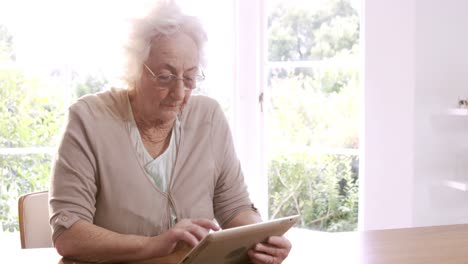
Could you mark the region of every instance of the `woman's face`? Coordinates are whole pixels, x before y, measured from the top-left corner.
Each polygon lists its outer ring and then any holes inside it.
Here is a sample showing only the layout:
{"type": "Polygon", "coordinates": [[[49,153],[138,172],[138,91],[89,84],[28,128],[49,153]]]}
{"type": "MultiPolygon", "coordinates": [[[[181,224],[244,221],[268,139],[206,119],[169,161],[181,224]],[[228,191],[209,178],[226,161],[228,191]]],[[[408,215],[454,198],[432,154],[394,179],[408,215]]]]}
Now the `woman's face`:
{"type": "Polygon", "coordinates": [[[177,115],[183,108],[186,104],[191,94],[191,90],[185,88],[183,77],[192,78],[199,73],[199,58],[198,49],[195,43],[186,33],[179,33],[166,37],[160,37],[154,40],[148,59],[145,63],[150,70],[143,68],[142,77],[136,87],[136,96],[139,97],[137,101],[142,112],[143,118],[150,122],[161,122],[165,123],[174,121],[177,115]],[[172,74],[177,76],[180,80],[174,80],[167,84],[162,84],[153,77],[151,71],[157,76],[161,74],[172,74]]]}

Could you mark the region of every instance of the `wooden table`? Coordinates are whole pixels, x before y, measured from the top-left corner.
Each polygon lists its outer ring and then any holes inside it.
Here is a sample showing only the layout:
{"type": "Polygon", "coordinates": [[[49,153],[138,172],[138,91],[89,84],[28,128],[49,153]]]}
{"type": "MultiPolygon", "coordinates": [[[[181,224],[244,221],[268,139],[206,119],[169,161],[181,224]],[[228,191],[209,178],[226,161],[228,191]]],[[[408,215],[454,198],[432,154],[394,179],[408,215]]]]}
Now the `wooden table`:
{"type": "MultiPolygon", "coordinates": [[[[82,262],[64,258],[61,257],[54,248],[38,248],[36,249],[19,249],[15,251],[7,252],[0,254],[0,260],[6,260],[6,262],[0,261],[0,263],[19,263],[50,264],[91,264],[87,262],[82,262]]],[[[138,262],[135,262],[135,264],[177,264],[185,255],[188,251],[188,249],[183,249],[170,256],[161,258],[157,258],[150,260],[138,262]]]]}
{"type": "Polygon", "coordinates": [[[468,263],[468,224],[463,225],[455,225],[413,228],[381,230],[361,232],[339,233],[331,233],[317,234],[315,238],[308,243],[294,241],[294,246],[287,263],[338,263],[379,264],[455,264],[468,263]],[[302,261],[295,257],[300,255],[304,259],[303,251],[311,257],[307,257],[307,262],[302,261]]]}
{"type": "MultiPolygon", "coordinates": [[[[77,261],[63,258],[58,254],[54,248],[38,248],[36,249],[19,249],[15,251],[9,252],[2,252],[0,255],[1,263],[20,263],[49,264],[89,264],[91,263],[77,261]],[[2,261],[6,260],[5,262],[2,261]]],[[[177,264],[185,255],[185,253],[180,253],[170,257],[160,258],[152,260],[144,261],[135,264],[177,264]]]]}
{"type": "MultiPolygon", "coordinates": [[[[399,229],[342,233],[326,233],[296,230],[288,235],[293,244],[293,250],[285,263],[289,264],[304,263],[308,264],[321,263],[396,264],[436,264],[453,264],[468,263],[468,225],[451,225],[443,226],[399,229]],[[307,233],[307,236],[298,236],[302,233],[307,233]]],[[[63,259],[56,253],[55,249],[49,248],[45,249],[31,249],[0,253],[1,259],[9,261],[1,263],[10,263],[65,264],[80,263],[63,259]]],[[[175,258],[161,263],[176,263],[175,258]]]]}

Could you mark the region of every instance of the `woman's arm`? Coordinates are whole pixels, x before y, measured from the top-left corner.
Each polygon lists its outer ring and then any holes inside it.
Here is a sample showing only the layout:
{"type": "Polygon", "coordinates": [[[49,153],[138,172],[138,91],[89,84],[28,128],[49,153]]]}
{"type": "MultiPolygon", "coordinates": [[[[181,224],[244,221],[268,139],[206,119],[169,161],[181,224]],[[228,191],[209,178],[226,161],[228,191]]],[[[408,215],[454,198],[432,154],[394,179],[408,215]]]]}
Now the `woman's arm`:
{"type": "Polygon", "coordinates": [[[255,211],[253,210],[245,210],[236,215],[235,217],[224,226],[222,227],[225,229],[240,226],[262,222],[261,216],[255,211]]]}
{"type": "Polygon", "coordinates": [[[66,257],[83,261],[94,262],[119,262],[138,261],[158,257],[166,256],[173,253],[179,241],[187,244],[191,247],[197,245],[202,238],[207,235],[209,230],[218,230],[218,228],[211,220],[205,219],[186,219],[179,221],[175,226],[159,236],[151,237],[132,235],[125,235],[113,232],[82,220],[79,220],[68,229],[62,232],[53,243],[60,255],[66,257]]]}

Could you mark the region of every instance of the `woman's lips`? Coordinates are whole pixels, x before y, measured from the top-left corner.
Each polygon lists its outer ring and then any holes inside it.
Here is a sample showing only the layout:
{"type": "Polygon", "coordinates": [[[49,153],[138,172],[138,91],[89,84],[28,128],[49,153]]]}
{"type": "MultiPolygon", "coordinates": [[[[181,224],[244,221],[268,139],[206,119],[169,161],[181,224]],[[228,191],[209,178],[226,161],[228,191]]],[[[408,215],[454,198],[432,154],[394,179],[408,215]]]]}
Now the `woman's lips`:
{"type": "Polygon", "coordinates": [[[180,106],[176,104],[174,105],[172,105],[164,104],[163,106],[167,108],[177,108],[180,106]]]}

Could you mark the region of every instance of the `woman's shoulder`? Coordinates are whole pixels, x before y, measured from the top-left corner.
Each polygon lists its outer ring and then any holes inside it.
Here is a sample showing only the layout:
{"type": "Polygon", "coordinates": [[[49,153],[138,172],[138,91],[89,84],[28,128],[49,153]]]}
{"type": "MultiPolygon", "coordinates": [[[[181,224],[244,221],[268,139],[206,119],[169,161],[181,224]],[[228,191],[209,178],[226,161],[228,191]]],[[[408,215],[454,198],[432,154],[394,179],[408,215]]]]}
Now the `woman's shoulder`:
{"type": "Polygon", "coordinates": [[[206,96],[201,95],[197,95],[191,97],[187,105],[182,113],[182,120],[191,120],[189,121],[195,120],[200,121],[200,119],[205,120],[210,119],[214,113],[221,110],[220,104],[214,99],[206,96]]]}
{"type": "Polygon", "coordinates": [[[219,107],[219,103],[214,99],[210,97],[202,95],[195,95],[190,98],[188,106],[202,108],[208,109],[207,108],[219,107]]]}
{"type": "Polygon", "coordinates": [[[210,112],[222,109],[218,101],[210,97],[202,95],[197,95],[191,97],[187,107],[190,112],[197,111],[206,112],[210,112]]]}
{"type": "Polygon", "coordinates": [[[102,115],[106,115],[110,114],[115,116],[119,116],[123,118],[127,117],[128,111],[126,111],[127,107],[127,89],[111,88],[111,89],[93,94],[89,94],[79,98],[70,106],[70,112],[76,112],[79,114],[83,114],[87,113],[91,114],[96,117],[102,115]]]}

